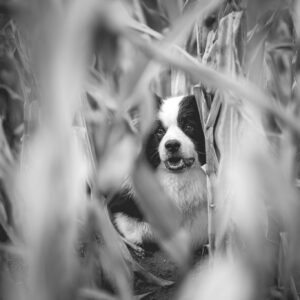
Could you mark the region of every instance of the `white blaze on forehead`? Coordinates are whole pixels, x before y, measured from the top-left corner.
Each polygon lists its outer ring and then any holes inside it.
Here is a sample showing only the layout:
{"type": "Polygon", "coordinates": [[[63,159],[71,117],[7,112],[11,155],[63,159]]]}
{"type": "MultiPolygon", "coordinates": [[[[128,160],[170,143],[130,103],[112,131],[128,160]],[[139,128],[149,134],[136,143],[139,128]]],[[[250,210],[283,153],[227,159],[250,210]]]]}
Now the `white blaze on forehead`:
{"type": "Polygon", "coordinates": [[[164,127],[168,128],[172,125],[177,125],[177,120],[179,109],[180,102],[182,101],[183,97],[184,96],[180,96],[178,97],[174,97],[164,100],[162,104],[159,112],[158,117],[161,121],[164,127]]]}

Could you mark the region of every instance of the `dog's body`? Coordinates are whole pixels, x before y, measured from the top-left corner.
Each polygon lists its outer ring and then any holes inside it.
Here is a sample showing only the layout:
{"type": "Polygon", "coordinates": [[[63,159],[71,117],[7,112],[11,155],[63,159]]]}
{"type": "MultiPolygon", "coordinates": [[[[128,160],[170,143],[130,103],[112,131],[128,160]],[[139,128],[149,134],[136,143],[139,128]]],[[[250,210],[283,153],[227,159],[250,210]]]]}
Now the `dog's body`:
{"type": "MultiPolygon", "coordinates": [[[[179,209],[182,215],[182,226],[190,233],[193,246],[196,247],[203,245],[207,240],[207,215],[206,192],[206,176],[201,166],[205,163],[205,140],[194,96],[187,96],[183,97],[176,97],[163,100],[158,111],[158,117],[152,133],[150,136],[145,150],[148,161],[152,165],[165,192],[179,209]]],[[[117,228],[124,237],[133,243],[140,244],[147,242],[155,241],[156,239],[150,226],[144,219],[136,204],[137,200],[133,189],[128,184],[122,192],[118,200],[111,209],[114,216],[114,221],[117,228]]]]}

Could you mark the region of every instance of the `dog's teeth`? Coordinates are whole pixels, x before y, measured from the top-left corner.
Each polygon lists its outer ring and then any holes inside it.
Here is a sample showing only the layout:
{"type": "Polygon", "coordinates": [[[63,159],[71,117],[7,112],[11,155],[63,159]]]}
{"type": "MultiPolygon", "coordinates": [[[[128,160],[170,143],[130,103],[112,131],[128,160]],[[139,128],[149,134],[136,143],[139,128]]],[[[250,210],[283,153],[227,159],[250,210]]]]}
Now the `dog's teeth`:
{"type": "Polygon", "coordinates": [[[185,163],[184,163],[183,159],[179,159],[181,160],[175,161],[177,162],[171,161],[170,160],[165,163],[166,167],[171,170],[177,170],[181,169],[185,167],[185,163]]]}
{"type": "Polygon", "coordinates": [[[170,170],[173,171],[177,171],[181,170],[185,168],[188,168],[192,166],[195,160],[194,158],[170,158],[169,160],[165,161],[165,167],[170,170]]]}

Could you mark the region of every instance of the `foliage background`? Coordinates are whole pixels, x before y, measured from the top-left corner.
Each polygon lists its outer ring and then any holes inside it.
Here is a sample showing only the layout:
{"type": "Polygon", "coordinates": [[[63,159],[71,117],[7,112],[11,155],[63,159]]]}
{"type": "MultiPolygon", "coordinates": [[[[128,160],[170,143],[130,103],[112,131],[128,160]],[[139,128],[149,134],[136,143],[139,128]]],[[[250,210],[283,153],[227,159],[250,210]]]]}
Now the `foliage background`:
{"type": "Polygon", "coordinates": [[[207,299],[298,298],[299,243],[298,146],[299,135],[298,42],[300,5],[298,1],[267,0],[263,1],[174,1],[125,0],[121,1],[68,1],[2,0],[0,4],[0,108],[2,125],[0,129],[0,184],[1,259],[0,294],[3,299],[117,299],[150,298],[207,299]],[[140,150],[154,118],[153,91],[163,97],[192,92],[196,95],[200,116],[206,136],[209,231],[209,254],[197,264],[191,264],[191,252],[188,245],[188,233],[182,231],[175,207],[162,191],[153,172],[148,168],[140,150]],[[152,261],[146,259],[142,249],[131,244],[128,249],[111,224],[106,207],[128,173],[132,179],[141,200],[141,208],[160,237],[162,252],[152,261]],[[130,113],[138,104],[140,131],[135,132],[130,113]],[[167,260],[166,270],[148,267],[153,262],[159,266],[167,260]]]}

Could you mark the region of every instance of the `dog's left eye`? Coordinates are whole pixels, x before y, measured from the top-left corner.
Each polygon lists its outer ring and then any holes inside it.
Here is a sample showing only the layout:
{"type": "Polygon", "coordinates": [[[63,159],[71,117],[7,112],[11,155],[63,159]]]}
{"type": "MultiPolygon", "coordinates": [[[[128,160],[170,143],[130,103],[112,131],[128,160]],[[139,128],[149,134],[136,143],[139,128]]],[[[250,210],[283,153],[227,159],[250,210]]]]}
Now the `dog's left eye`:
{"type": "Polygon", "coordinates": [[[192,133],[194,130],[194,126],[190,124],[188,124],[184,126],[184,131],[189,132],[187,133],[192,133]]]}
{"type": "Polygon", "coordinates": [[[160,127],[156,130],[156,134],[159,136],[162,136],[165,132],[164,128],[160,127]]]}

